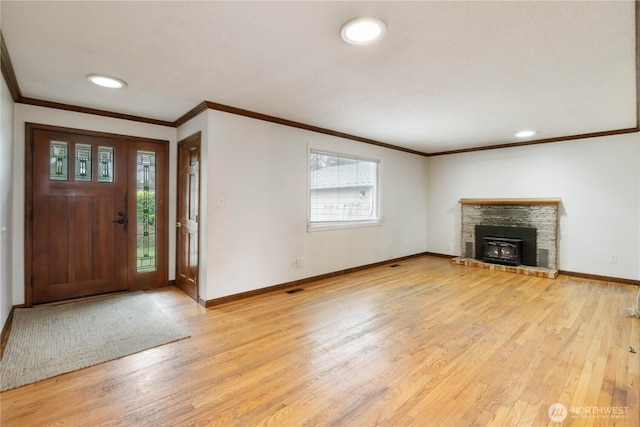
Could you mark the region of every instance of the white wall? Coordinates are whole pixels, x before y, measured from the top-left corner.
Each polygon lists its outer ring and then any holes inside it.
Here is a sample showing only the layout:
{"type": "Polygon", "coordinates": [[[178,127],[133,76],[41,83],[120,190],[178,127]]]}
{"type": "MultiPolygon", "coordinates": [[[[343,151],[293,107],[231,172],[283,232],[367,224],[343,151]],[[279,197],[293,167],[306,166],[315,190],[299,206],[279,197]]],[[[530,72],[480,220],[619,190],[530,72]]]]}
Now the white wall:
{"type": "MultiPolygon", "coordinates": [[[[206,299],[212,299],[326,273],[426,251],[426,162],[424,157],[217,111],[208,111],[208,135],[203,140],[202,212],[205,217],[201,229],[203,236],[201,280],[206,288],[206,299]],[[380,159],[380,193],[382,225],[366,227],[307,232],[307,159],[309,146],[346,153],[359,154],[380,159]],[[305,260],[302,268],[296,268],[290,264],[296,257],[305,260]]],[[[179,139],[204,126],[201,122],[188,130],[179,128],[179,139]]]]}
{"type": "Polygon", "coordinates": [[[4,78],[2,78],[2,84],[0,91],[0,219],[0,330],[3,328],[10,312],[13,302],[12,269],[12,263],[15,231],[13,227],[12,215],[13,207],[13,187],[14,183],[13,168],[13,129],[14,103],[4,78]]]}
{"type": "MultiPolygon", "coordinates": [[[[24,303],[24,197],[25,123],[29,122],[159,139],[170,140],[170,224],[175,223],[175,200],[177,141],[198,131],[202,132],[202,148],[201,177],[203,188],[201,200],[201,229],[200,298],[206,300],[334,271],[426,251],[426,162],[423,157],[220,112],[207,110],[176,130],[171,128],[21,104],[15,106],[14,128],[13,215],[15,219],[12,268],[13,279],[13,304],[24,303]],[[307,151],[309,144],[314,147],[364,155],[381,159],[381,186],[380,190],[382,225],[353,229],[307,232],[307,151]],[[291,261],[297,258],[305,260],[302,268],[291,267],[291,261]]],[[[175,279],[175,233],[170,233],[169,278],[175,279]]]]}
{"type": "MultiPolygon", "coordinates": [[[[201,194],[201,231],[200,298],[208,300],[308,277],[427,251],[448,254],[460,254],[460,197],[562,197],[560,224],[560,270],[639,280],[640,273],[640,133],[425,158],[406,153],[212,110],[205,111],[178,129],[20,104],[14,105],[3,85],[2,106],[2,222],[14,222],[2,236],[3,248],[8,240],[13,258],[2,256],[1,314],[3,323],[11,305],[24,303],[24,123],[29,122],[170,140],[170,224],[175,223],[175,213],[177,140],[202,131],[201,194]],[[380,158],[380,196],[382,224],[378,226],[307,232],[307,151],[309,147],[380,158]],[[509,178],[481,179],[486,168],[502,168],[509,178]],[[586,249],[587,237],[600,243],[592,249],[586,249]],[[297,257],[305,261],[301,268],[290,265],[297,257]],[[610,254],[618,254],[618,264],[609,263],[610,254]],[[13,139],[10,131],[13,110],[13,139]],[[5,280],[13,283],[13,289],[6,285],[5,280]],[[4,161],[13,155],[13,163],[4,161]]],[[[169,279],[175,279],[175,234],[170,232],[169,279]]]]}
{"type": "MultiPolygon", "coordinates": [[[[24,303],[25,290],[24,285],[24,195],[25,153],[25,126],[27,122],[126,135],[164,140],[168,140],[170,144],[169,211],[169,224],[175,224],[176,166],[175,162],[176,154],[176,132],[175,128],[67,111],[21,104],[16,104],[14,122],[14,154],[13,158],[14,172],[13,201],[14,237],[12,270],[13,278],[13,305],[24,303]]],[[[175,275],[175,233],[169,232],[169,280],[173,280],[175,275]]]]}
{"type": "Polygon", "coordinates": [[[428,221],[427,250],[431,252],[460,255],[460,198],[499,197],[561,197],[559,233],[559,270],[636,280],[640,280],[640,133],[614,136],[431,157],[428,158],[428,221]],[[611,254],[618,254],[618,263],[610,263],[611,254]]]}

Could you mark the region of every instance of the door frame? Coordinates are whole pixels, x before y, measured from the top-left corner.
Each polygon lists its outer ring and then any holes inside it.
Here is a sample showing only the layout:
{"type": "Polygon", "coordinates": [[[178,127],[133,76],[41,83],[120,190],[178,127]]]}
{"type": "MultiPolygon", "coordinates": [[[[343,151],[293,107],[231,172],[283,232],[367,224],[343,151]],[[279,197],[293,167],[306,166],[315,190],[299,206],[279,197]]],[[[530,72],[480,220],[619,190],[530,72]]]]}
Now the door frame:
{"type": "MultiPolygon", "coordinates": [[[[157,144],[164,150],[165,164],[157,166],[162,173],[164,186],[169,182],[169,142],[170,141],[88,130],[27,122],[25,126],[25,210],[24,214],[25,228],[25,261],[24,266],[25,270],[25,307],[31,307],[33,303],[33,250],[32,246],[33,232],[33,202],[34,190],[33,167],[34,132],[39,130],[46,131],[67,133],[91,137],[99,137],[113,139],[126,142],[141,143],[152,143],[157,144]]],[[[157,211],[161,211],[166,220],[158,229],[158,233],[164,233],[162,252],[165,255],[158,260],[158,274],[162,275],[164,283],[168,285],[168,264],[169,242],[168,236],[169,208],[169,191],[167,186],[166,199],[157,205],[157,211]]],[[[139,289],[130,286],[128,281],[128,291],[139,289]]]]}
{"type": "MultiPolygon", "coordinates": [[[[200,131],[197,132],[178,141],[176,161],[177,166],[176,181],[176,226],[175,230],[176,246],[176,257],[175,261],[176,265],[176,285],[178,285],[179,264],[180,258],[179,250],[180,228],[177,227],[180,220],[181,173],[180,169],[181,165],[180,150],[180,145],[195,143],[200,154],[198,161],[198,210],[197,217],[202,218],[200,207],[201,207],[201,166],[202,162],[201,153],[201,148],[202,140],[200,131]]],[[[198,224],[197,237],[198,264],[197,271],[195,301],[200,304],[204,303],[200,299],[200,273],[201,251],[201,241],[200,224],[198,224]]]]}

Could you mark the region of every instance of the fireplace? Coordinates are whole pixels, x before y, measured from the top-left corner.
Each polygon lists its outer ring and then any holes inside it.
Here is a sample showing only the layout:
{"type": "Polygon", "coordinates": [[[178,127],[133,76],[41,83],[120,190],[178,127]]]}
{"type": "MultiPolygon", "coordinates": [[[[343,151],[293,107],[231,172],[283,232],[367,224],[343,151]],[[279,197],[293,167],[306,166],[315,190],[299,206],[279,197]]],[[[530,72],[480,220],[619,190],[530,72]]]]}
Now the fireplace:
{"type": "Polygon", "coordinates": [[[558,274],[558,261],[559,239],[558,229],[561,198],[482,198],[466,199],[459,200],[461,207],[461,246],[461,256],[453,259],[454,264],[478,267],[486,269],[550,278],[556,278],[558,274]],[[485,237],[490,242],[497,242],[499,244],[487,247],[488,253],[493,259],[489,261],[485,260],[485,237]],[[513,265],[519,261],[513,259],[513,254],[520,252],[520,265],[513,265]],[[517,242],[505,241],[501,239],[522,239],[521,248],[517,242]],[[504,263],[504,257],[508,258],[509,264],[504,263]],[[515,248],[503,243],[514,244],[515,248]]]}
{"type": "Polygon", "coordinates": [[[516,266],[520,265],[537,266],[536,253],[536,236],[537,232],[536,228],[526,227],[498,226],[484,225],[476,225],[475,228],[475,258],[479,260],[494,263],[516,266]]]}
{"type": "Polygon", "coordinates": [[[521,264],[522,246],[523,239],[518,239],[494,237],[483,237],[484,243],[483,260],[489,262],[508,265],[514,265],[516,266],[521,264]]]}

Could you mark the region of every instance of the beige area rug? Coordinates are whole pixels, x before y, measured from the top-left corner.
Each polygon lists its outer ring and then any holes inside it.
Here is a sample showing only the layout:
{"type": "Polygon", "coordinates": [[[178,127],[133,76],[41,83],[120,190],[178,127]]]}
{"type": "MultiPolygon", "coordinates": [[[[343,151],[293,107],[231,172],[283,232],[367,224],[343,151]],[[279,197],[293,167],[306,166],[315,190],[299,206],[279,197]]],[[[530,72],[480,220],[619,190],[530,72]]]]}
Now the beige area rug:
{"type": "Polygon", "coordinates": [[[142,292],[131,293],[46,307],[15,310],[9,339],[0,366],[0,392],[55,376],[122,357],[188,337],[187,333],[171,321],[155,303],[151,297],[142,292]]]}

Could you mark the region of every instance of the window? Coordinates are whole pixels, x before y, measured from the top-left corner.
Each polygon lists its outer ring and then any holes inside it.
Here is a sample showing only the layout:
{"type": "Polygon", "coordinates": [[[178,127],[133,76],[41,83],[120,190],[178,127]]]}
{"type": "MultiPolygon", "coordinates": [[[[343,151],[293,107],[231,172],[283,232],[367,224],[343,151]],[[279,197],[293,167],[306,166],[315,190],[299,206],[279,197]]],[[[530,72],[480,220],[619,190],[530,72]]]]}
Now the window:
{"type": "Polygon", "coordinates": [[[311,150],[309,157],[309,178],[310,189],[309,206],[309,218],[311,226],[363,223],[378,223],[378,202],[377,194],[379,161],[315,150],[311,150]]]}
{"type": "Polygon", "coordinates": [[[137,221],[136,228],[137,241],[136,254],[136,272],[156,271],[156,154],[152,152],[138,150],[136,158],[136,171],[137,175],[136,188],[136,196],[137,202],[136,217],[137,221]]]}
{"type": "Polygon", "coordinates": [[[79,181],[92,182],[92,146],[85,144],[76,144],[75,147],[76,151],[75,168],[75,181],[79,181]]]}
{"type": "Polygon", "coordinates": [[[50,141],[50,180],[57,181],[68,181],[68,142],[50,141]]]}
{"type": "Polygon", "coordinates": [[[114,151],[113,147],[104,147],[100,146],[98,149],[99,163],[99,175],[98,182],[105,183],[114,183],[114,151]]]}

